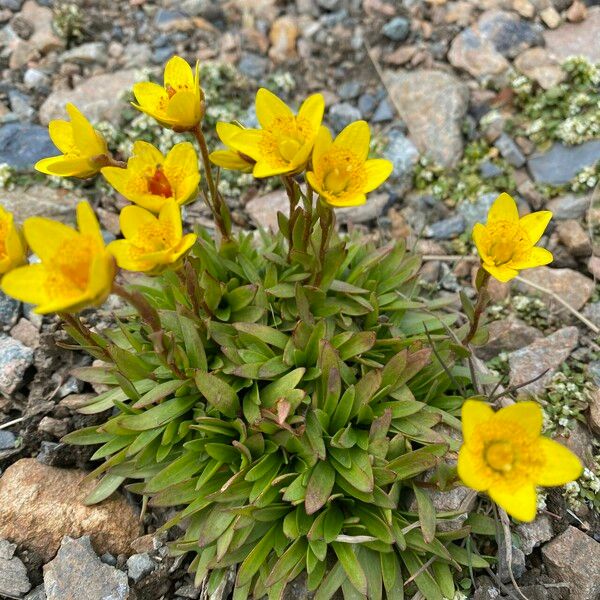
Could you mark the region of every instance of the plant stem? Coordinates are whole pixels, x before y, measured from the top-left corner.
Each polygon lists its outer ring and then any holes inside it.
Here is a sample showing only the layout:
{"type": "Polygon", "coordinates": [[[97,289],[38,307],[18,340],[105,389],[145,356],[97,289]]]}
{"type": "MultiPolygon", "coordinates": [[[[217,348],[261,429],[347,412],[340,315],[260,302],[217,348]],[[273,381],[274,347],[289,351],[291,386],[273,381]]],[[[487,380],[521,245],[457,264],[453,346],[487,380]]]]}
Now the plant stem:
{"type": "Polygon", "coordinates": [[[105,349],[98,344],[94,338],[91,331],[88,328],[81,320],[79,316],[68,313],[58,313],[61,319],[80,333],[83,338],[88,342],[91,347],[95,348],[107,358],[109,358],[109,356],[105,349]]]}
{"type": "Polygon", "coordinates": [[[315,280],[315,285],[320,285],[322,278],[327,251],[333,228],[335,218],[333,209],[328,205],[323,202],[318,202],[318,207],[319,219],[321,227],[321,238],[319,252],[319,271],[315,280]]]}
{"type": "Polygon", "coordinates": [[[478,294],[477,301],[474,308],[474,314],[469,331],[466,337],[463,341],[463,345],[466,346],[470,343],[477,332],[481,317],[489,301],[489,295],[487,291],[487,285],[490,279],[490,274],[481,267],[476,278],[482,278],[478,286],[478,294]]]}
{"type": "Polygon", "coordinates": [[[283,183],[290,202],[289,208],[288,225],[288,261],[290,260],[293,247],[293,230],[296,219],[296,215],[295,213],[299,198],[299,191],[296,183],[292,177],[288,175],[282,175],[281,179],[283,183]]]}
{"type": "Polygon", "coordinates": [[[211,201],[207,203],[212,212],[217,226],[224,240],[229,242],[230,238],[230,229],[223,218],[223,211],[228,210],[226,205],[220,195],[212,173],[212,169],[209,157],[209,153],[205,137],[200,127],[200,124],[197,124],[192,131],[198,143],[200,149],[205,175],[208,185],[211,201]]]}

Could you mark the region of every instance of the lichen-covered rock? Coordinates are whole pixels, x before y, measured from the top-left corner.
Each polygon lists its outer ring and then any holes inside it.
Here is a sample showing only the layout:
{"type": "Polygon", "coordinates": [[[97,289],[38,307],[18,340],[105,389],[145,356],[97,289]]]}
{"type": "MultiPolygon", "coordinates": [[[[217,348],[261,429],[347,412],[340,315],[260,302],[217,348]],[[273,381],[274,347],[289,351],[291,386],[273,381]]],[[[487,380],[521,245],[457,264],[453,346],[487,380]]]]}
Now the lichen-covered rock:
{"type": "Polygon", "coordinates": [[[95,485],[93,481],[82,482],[86,473],[80,470],[62,469],[46,466],[33,459],[21,459],[9,467],[0,478],[0,537],[8,539],[25,548],[36,551],[47,561],[55,555],[65,534],[75,537],[89,534],[98,553],[131,554],[130,543],[140,535],[140,528],[136,511],[120,494],[116,493],[102,503],[86,507],[82,501],[95,485]]]}

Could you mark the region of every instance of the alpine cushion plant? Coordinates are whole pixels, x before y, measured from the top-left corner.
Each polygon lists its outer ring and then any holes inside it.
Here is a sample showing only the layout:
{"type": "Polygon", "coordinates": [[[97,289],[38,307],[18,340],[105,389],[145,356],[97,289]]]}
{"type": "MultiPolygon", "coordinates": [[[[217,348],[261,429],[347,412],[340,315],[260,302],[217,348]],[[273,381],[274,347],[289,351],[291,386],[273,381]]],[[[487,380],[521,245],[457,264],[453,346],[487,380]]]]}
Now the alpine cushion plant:
{"type": "MultiPolygon", "coordinates": [[[[42,263],[19,267],[25,249],[1,282],[4,292],[37,305],[38,312],[61,312],[69,334],[104,365],[75,369],[82,381],[110,386],[80,410],[83,414],[112,413],[105,422],[66,435],[65,442],[100,446],[91,458],[104,461],[89,476],[103,476],[87,502],[101,502],[122,484],[144,497],[143,506],[177,507],[177,513],[162,529],[180,526],[186,532],[170,544],[174,554],[193,554],[190,568],[211,594],[231,569],[236,569],[234,600],[282,597],[286,584],[303,573],[317,600],[329,600],[341,589],[344,598],[396,599],[419,593],[428,600],[452,599],[462,567],[487,567],[489,562],[474,551],[469,528],[451,525],[458,512],[437,512],[427,489],[446,490],[459,483],[455,463],[460,449],[459,473],[467,485],[474,485],[463,456],[476,463],[482,440],[465,432],[465,450],[460,450],[461,407],[466,396],[479,392],[467,364],[470,343],[478,337],[483,300],[474,308],[465,302],[466,320],[451,310],[450,300],[430,299],[421,293],[418,280],[420,258],[406,250],[403,241],[382,247],[336,232],[334,206],[357,205],[392,172],[389,161],[368,158],[370,131],[365,121],[349,125],[335,140],[321,125],[324,107],[321,95],[308,97],[296,114],[272,93],[260,89],[255,100],[261,129],[247,129],[239,124],[218,124],[218,132],[227,149],[209,152],[201,125],[205,102],[198,76],[184,60],[175,56],[166,65],[164,87],[151,83],[135,85],[136,106],[168,127],[191,134],[198,144],[203,167],[202,181],[191,144],[179,144],[165,157],[148,144],[138,142],[128,163],[117,161],[105,149],[101,162],[105,178],[135,204],[125,207],[119,216],[123,238],[104,246],[97,222],[87,202],[78,207],[79,231],[43,218],[28,219],[24,224],[25,238],[42,263]],[[278,213],[279,232],[236,233],[210,164],[252,172],[257,177],[280,176],[289,198],[289,214],[278,213]],[[91,332],[75,313],[103,302],[111,290],[126,300],[113,328],[91,332]],[[180,204],[194,200],[196,188],[213,214],[216,232],[183,232],[180,204]]],[[[484,488],[494,497],[495,483],[491,481],[484,488]]],[[[534,475],[531,483],[549,481],[534,475]]]]}

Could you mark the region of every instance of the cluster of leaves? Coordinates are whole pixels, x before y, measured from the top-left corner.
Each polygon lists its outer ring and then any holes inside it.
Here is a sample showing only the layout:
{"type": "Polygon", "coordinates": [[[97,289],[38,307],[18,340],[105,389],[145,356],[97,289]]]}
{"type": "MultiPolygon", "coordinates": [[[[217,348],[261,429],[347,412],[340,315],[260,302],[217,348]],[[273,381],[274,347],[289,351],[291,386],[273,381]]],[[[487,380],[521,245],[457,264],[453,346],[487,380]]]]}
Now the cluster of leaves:
{"type": "Polygon", "coordinates": [[[80,44],[89,36],[88,25],[85,14],[81,7],[75,2],[67,0],[61,0],[54,4],[53,27],[57,34],[69,44],[80,44]]]}
{"type": "Polygon", "coordinates": [[[499,154],[497,148],[490,146],[484,139],[478,139],[469,143],[465,148],[462,159],[454,169],[448,169],[434,164],[426,157],[421,157],[415,168],[413,179],[413,187],[418,190],[422,190],[432,194],[435,198],[446,203],[450,206],[454,206],[464,199],[475,199],[485,193],[505,191],[512,194],[517,187],[512,175],[512,168],[499,154]],[[482,169],[483,163],[488,163],[497,169],[497,174],[487,177],[482,169]]]}
{"type": "Polygon", "coordinates": [[[471,551],[470,526],[444,527],[457,513],[437,513],[426,488],[449,489],[457,479],[454,469],[445,461],[458,449],[459,409],[470,386],[469,371],[461,362],[466,350],[456,341],[466,334],[454,324],[456,317],[442,302],[421,299],[416,276],[421,262],[401,245],[376,248],[359,240],[336,240],[324,254],[319,239],[327,228],[306,237],[308,213],[295,209],[291,221],[279,214],[281,234],[240,235],[234,249],[226,243],[220,247],[204,232],[179,275],[169,270],[159,277],[135,279],[128,288],[138,312],[121,314],[118,326],[100,335],[69,326],[70,335],[107,365],[76,369],[78,378],[112,386],[81,410],[88,415],[113,410],[106,423],[69,434],[65,440],[77,444],[102,444],[92,458],[105,460],[90,476],[104,476],[87,501],[103,500],[128,478],[130,490],[143,495],[150,505],[181,509],[164,527],[185,526],[185,534],[171,545],[174,553],[195,553],[191,566],[198,582],[206,580],[209,591],[217,587],[232,565],[238,565],[234,599],[282,597],[286,584],[304,571],[317,600],[331,599],[341,587],[344,598],[397,599],[419,592],[428,600],[454,597],[454,576],[463,566],[484,567],[488,561],[471,551]]]}
{"type": "Polygon", "coordinates": [[[600,102],[599,98],[600,80],[600,67],[591,63],[584,57],[571,57],[562,66],[565,76],[564,81],[546,91],[523,75],[516,76],[511,83],[511,87],[515,94],[515,104],[517,111],[509,126],[513,134],[525,136],[542,148],[548,146],[554,141],[561,141],[569,145],[578,144],[600,136],[600,102]]]}

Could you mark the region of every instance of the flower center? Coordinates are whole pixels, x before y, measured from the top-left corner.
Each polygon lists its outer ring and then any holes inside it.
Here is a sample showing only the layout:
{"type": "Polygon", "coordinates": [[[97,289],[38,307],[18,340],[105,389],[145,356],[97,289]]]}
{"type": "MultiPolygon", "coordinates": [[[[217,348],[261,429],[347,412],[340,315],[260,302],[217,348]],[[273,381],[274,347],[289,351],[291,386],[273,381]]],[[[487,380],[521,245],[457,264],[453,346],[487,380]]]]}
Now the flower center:
{"type": "Polygon", "coordinates": [[[507,473],[512,470],[515,462],[515,454],[513,446],[510,442],[502,441],[494,441],[487,446],[484,453],[485,459],[490,468],[501,473],[507,473]]]}
{"type": "Polygon", "coordinates": [[[278,149],[283,159],[289,162],[293,160],[294,157],[297,153],[301,146],[300,142],[295,139],[291,138],[285,138],[278,142],[278,149]]]}
{"type": "Polygon", "coordinates": [[[532,245],[525,231],[516,223],[505,221],[497,221],[488,225],[491,241],[489,252],[491,258],[496,266],[500,266],[508,263],[529,251],[532,245]]]}
{"type": "Polygon", "coordinates": [[[336,167],[326,175],[324,180],[324,184],[327,190],[331,191],[333,193],[339,193],[345,190],[347,186],[348,182],[348,172],[344,171],[337,167],[336,167]]]}
{"type": "Polygon", "coordinates": [[[157,221],[156,223],[150,223],[140,228],[135,236],[130,240],[131,244],[135,247],[135,251],[140,255],[148,254],[163,251],[175,245],[170,227],[165,226],[157,221]]]}
{"type": "Polygon", "coordinates": [[[169,198],[173,196],[172,188],[166,176],[158,165],[153,175],[153,176],[147,179],[149,192],[162,197],[169,198]]]}
{"type": "Polygon", "coordinates": [[[90,268],[94,255],[97,250],[97,242],[88,236],[80,235],[75,239],[71,239],[62,243],[59,250],[49,263],[49,274],[44,285],[49,298],[77,296],[86,290],[89,282],[90,268]]]}

